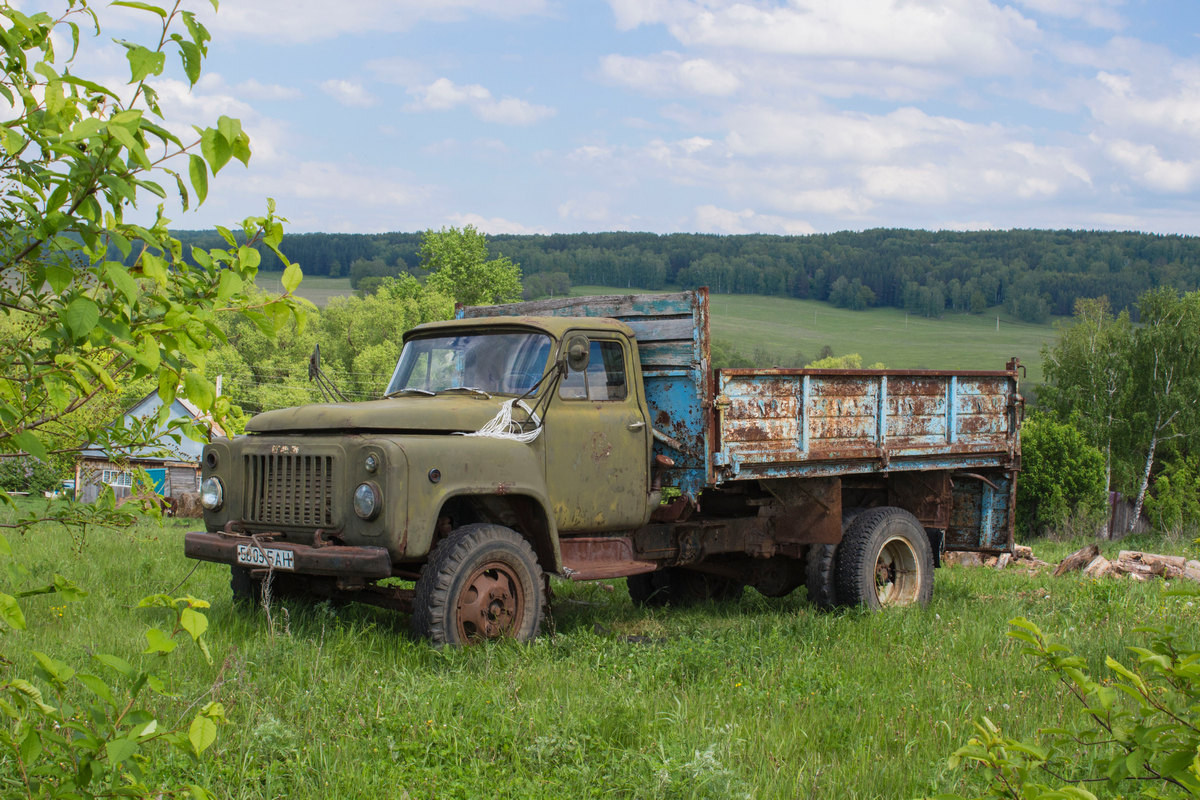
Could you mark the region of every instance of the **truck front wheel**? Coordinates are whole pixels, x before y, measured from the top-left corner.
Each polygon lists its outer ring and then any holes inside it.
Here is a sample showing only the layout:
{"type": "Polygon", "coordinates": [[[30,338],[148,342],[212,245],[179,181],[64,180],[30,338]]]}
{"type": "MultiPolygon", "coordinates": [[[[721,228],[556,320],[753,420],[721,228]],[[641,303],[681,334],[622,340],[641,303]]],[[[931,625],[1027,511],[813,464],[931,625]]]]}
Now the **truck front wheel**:
{"type": "Polygon", "coordinates": [[[839,600],[850,605],[862,605],[876,609],[892,606],[902,606],[914,603],[927,604],[932,594],[933,574],[932,552],[928,538],[919,522],[912,514],[899,508],[881,507],[865,511],[854,520],[837,549],[835,581],[839,600]]]}
{"type": "Polygon", "coordinates": [[[415,587],[412,626],[416,636],[429,639],[435,645],[465,645],[489,639],[510,637],[522,642],[532,640],[540,630],[544,601],[542,571],[528,542],[510,528],[484,523],[463,526],[438,543],[422,570],[415,587]]]}

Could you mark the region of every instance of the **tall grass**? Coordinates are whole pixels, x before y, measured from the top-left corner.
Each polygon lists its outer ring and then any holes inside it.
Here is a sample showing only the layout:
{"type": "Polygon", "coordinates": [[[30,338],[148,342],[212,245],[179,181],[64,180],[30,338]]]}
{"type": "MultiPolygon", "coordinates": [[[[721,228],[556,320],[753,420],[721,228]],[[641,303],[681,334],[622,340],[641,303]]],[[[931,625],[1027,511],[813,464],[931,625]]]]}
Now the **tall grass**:
{"type": "MultiPolygon", "coordinates": [[[[146,522],[130,532],[94,532],[77,548],[59,532],[37,531],[11,541],[18,558],[32,569],[31,584],[60,572],[85,584],[93,595],[82,603],[62,605],[52,595],[25,601],[30,631],[3,635],[4,675],[29,673],[34,648],[79,666],[97,649],[131,657],[145,647],[136,600],[150,592],[171,591],[210,599],[212,665],[181,659],[178,700],[162,700],[165,718],[180,717],[200,697],[225,702],[230,720],[204,762],[171,761],[158,766],[234,798],[423,797],[854,798],[911,797],[964,785],[969,773],[946,771],[945,757],[969,736],[971,720],[984,713],[1008,731],[1024,737],[1071,714],[1047,676],[1036,672],[1005,634],[1007,619],[1024,615],[1077,650],[1102,672],[1103,658],[1139,641],[1137,626],[1167,620],[1193,632],[1200,621],[1200,602],[1163,596],[1160,585],[969,568],[940,569],[931,606],[875,615],[856,611],[818,613],[804,601],[803,592],[773,600],[748,590],[740,602],[685,609],[645,610],[632,606],[622,583],[556,584],[552,630],[528,647],[509,643],[440,652],[408,638],[406,616],[365,607],[281,601],[269,613],[230,605],[227,568],[184,560],[181,539],[188,521],[171,521],[161,528],[146,522]]],[[[1073,545],[1059,542],[1038,555],[1056,559],[1073,545]]]]}

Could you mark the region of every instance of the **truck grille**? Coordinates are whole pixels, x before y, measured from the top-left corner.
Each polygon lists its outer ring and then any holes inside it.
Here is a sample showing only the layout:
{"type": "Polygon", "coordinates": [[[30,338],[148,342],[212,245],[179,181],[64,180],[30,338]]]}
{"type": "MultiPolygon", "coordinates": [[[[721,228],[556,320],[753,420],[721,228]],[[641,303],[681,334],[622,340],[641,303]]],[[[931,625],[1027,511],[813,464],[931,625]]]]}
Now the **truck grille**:
{"type": "Polygon", "coordinates": [[[287,526],[323,527],[332,525],[333,458],[329,456],[274,454],[272,455],[244,455],[244,473],[246,481],[246,522],[287,526]]]}

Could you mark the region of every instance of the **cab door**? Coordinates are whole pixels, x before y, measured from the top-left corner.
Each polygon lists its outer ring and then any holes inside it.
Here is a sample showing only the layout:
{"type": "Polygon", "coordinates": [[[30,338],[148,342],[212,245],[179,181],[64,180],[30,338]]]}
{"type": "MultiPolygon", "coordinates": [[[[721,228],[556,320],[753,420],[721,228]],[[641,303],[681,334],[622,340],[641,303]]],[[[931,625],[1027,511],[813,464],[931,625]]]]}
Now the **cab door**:
{"type": "Polygon", "coordinates": [[[630,368],[633,356],[628,340],[618,335],[589,332],[589,359],[585,372],[570,371],[561,381],[545,419],[547,487],[560,533],[631,529],[646,523],[649,495],[650,430],[636,370],[630,368]]]}

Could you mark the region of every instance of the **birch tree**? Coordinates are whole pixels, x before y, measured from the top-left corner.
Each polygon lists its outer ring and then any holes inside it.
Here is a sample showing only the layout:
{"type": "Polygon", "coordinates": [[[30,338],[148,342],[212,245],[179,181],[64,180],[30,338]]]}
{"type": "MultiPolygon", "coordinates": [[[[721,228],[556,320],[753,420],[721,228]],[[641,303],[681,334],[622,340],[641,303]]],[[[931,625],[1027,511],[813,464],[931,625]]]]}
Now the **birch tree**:
{"type": "Polygon", "coordinates": [[[1200,420],[1200,290],[1181,295],[1172,288],[1163,287],[1146,293],[1138,300],[1142,325],[1135,330],[1130,355],[1130,371],[1128,415],[1132,444],[1143,456],[1131,526],[1136,523],[1142,509],[1158,450],[1165,441],[1195,435],[1200,420]]]}

